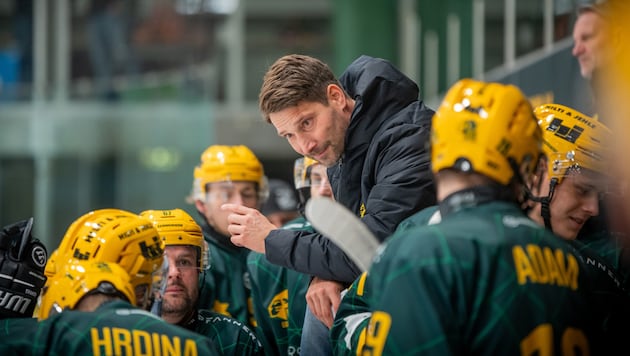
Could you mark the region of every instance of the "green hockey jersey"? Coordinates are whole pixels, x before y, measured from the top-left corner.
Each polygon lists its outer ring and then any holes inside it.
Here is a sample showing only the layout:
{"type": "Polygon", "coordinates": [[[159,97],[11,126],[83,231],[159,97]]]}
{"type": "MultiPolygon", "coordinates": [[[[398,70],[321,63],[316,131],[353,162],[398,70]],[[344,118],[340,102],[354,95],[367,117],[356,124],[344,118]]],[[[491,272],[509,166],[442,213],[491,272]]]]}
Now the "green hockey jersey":
{"type": "Polygon", "coordinates": [[[618,281],[604,266],[589,263],[571,244],[557,237],[525,216],[515,204],[507,202],[490,202],[442,213],[441,222],[435,225],[421,226],[393,235],[370,269],[373,313],[367,330],[363,352],[375,355],[384,354],[406,355],[415,354],[462,355],[566,354],[570,351],[582,354],[607,354],[622,347],[619,335],[625,334],[617,320],[627,320],[627,295],[620,289],[618,281]]]}
{"type": "MultiPolygon", "coordinates": [[[[262,339],[267,355],[285,355],[292,356],[300,354],[300,342],[304,317],[307,305],[305,297],[310,281],[310,276],[268,262],[264,254],[252,252],[248,258],[248,268],[251,276],[255,315],[258,324],[256,329],[257,333],[262,339]]],[[[313,231],[312,227],[304,218],[300,217],[284,225],[283,229],[299,231],[313,231]]]]}
{"type": "Polygon", "coordinates": [[[194,318],[184,326],[185,328],[210,338],[218,348],[222,355],[246,356],[249,355],[264,355],[263,346],[253,331],[243,323],[237,320],[215,312],[207,310],[198,310],[194,318]]]}
{"type": "Polygon", "coordinates": [[[30,319],[22,319],[2,320],[0,324],[6,329],[0,332],[0,354],[5,355],[191,355],[217,355],[221,354],[213,342],[207,337],[168,323],[144,310],[139,309],[124,301],[118,300],[104,303],[93,312],[65,311],[40,322],[34,322],[30,319]],[[24,324],[32,326],[30,332],[24,333],[24,324]]]}
{"type": "MultiPolygon", "coordinates": [[[[371,295],[371,283],[370,278],[367,273],[363,273],[343,294],[330,334],[333,348],[334,355],[357,355],[357,349],[362,349],[365,339],[365,332],[372,314],[369,302],[371,295]]],[[[437,206],[433,206],[424,209],[412,215],[400,223],[397,228],[396,232],[401,232],[419,226],[436,223],[440,221],[440,215],[437,206]]]]}
{"type": "Polygon", "coordinates": [[[238,320],[244,323],[253,330],[256,324],[254,317],[251,296],[251,288],[249,272],[247,270],[247,256],[250,251],[245,248],[240,248],[220,241],[229,241],[229,237],[220,236],[205,224],[204,229],[204,237],[209,247],[209,256],[210,268],[202,273],[200,277],[200,293],[196,308],[211,310],[238,320]]]}

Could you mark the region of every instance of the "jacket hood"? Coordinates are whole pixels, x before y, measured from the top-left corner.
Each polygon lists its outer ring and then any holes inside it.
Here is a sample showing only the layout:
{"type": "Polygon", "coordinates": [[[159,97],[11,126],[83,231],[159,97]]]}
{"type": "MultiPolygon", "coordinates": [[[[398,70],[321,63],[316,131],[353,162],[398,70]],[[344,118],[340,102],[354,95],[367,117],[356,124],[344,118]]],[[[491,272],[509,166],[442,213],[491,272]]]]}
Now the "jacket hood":
{"type": "Polygon", "coordinates": [[[346,70],[339,79],[343,87],[350,96],[355,100],[359,97],[368,102],[377,101],[380,106],[387,106],[391,105],[398,108],[406,106],[419,98],[419,89],[417,85],[389,62],[385,60],[364,55],[356,59],[346,70]]]}
{"type": "Polygon", "coordinates": [[[397,115],[402,109],[419,100],[419,88],[415,83],[386,60],[363,55],[356,59],[344,72],[339,79],[342,86],[348,95],[355,100],[355,106],[347,133],[346,140],[346,148],[351,148],[365,143],[362,139],[347,135],[353,132],[361,132],[361,137],[370,139],[375,132],[386,122],[397,115]]]}

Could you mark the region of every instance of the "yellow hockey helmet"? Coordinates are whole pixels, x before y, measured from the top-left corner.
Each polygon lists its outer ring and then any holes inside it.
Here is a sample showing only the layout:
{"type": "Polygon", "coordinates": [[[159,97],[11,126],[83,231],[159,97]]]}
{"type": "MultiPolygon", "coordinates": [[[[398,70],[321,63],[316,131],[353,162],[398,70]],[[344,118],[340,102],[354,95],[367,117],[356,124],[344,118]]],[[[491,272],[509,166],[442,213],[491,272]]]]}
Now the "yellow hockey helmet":
{"type": "Polygon", "coordinates": [[[52,263],[46,267],[46,275],[50,277],[57,273],[67,261],[74,259],[116,263],[126,270],[134,287],[146,285],[150,286],[152,282],[152,275],[162,267],[164,244],[152,222],[135,214],[119,209],[103,209],[93,211],[83,215],[70,225],[58,249],[51,255],[52,263]]]}
{"type": "Polygon", "coordinates": [[[208,255],[208,246],[203,237],[202,229],[188,213],[181,209],[173,209],[171,210],[148,210],[140,213],[140,216],[145,217],[153,223],[166,246],[173,245],[183,245],[196,247],[198,250],[198,255],[197,268],[206,269],[209,267],[208,255]]]}
{"type": "Polygon", "coordinates": [[[261,200],[266,199],[266,191],[267,187],[262,164],[250,149],[243,145],[234,146],[214,145],[209,147],[202,153],[200,164],[195,168],[194,173],[193,193],[195,199],[203,200],[205,196],[207,184],[211,183],[228,181],[245,181],[257,183],[261,200]]]}
{"type": "Polygon", "coordinates": [[[294,163],[294,184],[296,189],[298,189],[310,187],[311,183],[310,178],[310,168],[314,165],[319,164],[319,162],[311,158],[304,156],[296,159],[294,163]]]}
{"type": "Polygon", "coordinates": [[[100,217],[107,216],[115,216],[119,215],[124,216],[136,216],[133,213],[118,209],[101,209],[86,213],[75,220],[72,223],[67,230],[57,249],[53,251],[46,265],[45,274],[49,278],[55,275],[58,270],[68,261],[72,261],[72,251],[78,237],[77,232],[79,228],[83,227],[86,223],[90,224],[100,217]]]}
{"type": "Polygon", "coordinates": [[[556,178],[560,184],[570,168],[578,170],[582,168],[605,174],[607,170],[606,166],[607,146],[612,138],[612,131],[602,123],[567,106],[556,104],[544,104],[536,108],[534,112],[539,121],[539,125],[543,131],[543,153],[548,157],[548,173],[550,178],[556,178]]]}
{"type": "Polygon", "coordinates": [[[68,309],[74,309],[85,295],[99,293],[117,296],[128,300],[131,304],[136,305],[136,296],[128,274],[123,268],[114,263],[72,260],[62,266],[56,275],[49,279],[47,284],[43,289],[39,307],[38,319],[42,320],[68,309]]]}
{"type": "Polygon", "coordinates": [[[503,185],[508,185],[514,177],[514,169],[521,169],[525,175],[533,172],[541,151],[541,131],[533,114],[532,106],[517,86],[483,82],[470,79],[462,79],[451,87],[433,118],[431,141],[432,169],[435,174],[443,169],[452,168],[465,172],[473,171],[486,176],[503,185]]]}

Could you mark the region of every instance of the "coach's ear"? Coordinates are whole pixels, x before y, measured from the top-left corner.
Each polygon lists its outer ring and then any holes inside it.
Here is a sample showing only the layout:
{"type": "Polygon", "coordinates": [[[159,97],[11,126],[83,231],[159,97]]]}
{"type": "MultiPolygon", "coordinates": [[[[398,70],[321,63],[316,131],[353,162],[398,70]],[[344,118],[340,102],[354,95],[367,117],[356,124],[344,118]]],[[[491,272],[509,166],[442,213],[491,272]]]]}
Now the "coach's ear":
{"type": "Polygon", "coordinates": [[[351,114],[353,108],[350,104],[350,98],[346,94],[344,90],[339,85],[335,84],[329,84],[327,87],[327,98],[329,105],[345,113],[351,114]]]}

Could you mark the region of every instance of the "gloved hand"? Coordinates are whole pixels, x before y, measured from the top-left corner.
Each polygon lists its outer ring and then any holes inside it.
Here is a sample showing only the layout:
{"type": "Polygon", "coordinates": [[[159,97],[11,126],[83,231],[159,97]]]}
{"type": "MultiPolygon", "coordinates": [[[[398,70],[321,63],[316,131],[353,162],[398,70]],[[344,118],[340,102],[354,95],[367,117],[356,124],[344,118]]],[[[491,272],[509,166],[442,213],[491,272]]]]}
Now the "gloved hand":
{"type": "Polygon", "coordinates": [[[44,245],[37,239],[32,236],[33,217],[6,226],[0,230],[0,318],[32,317],[40,292],[46,281],[44,271],[47,261],[47,251],[44,245]]]}

